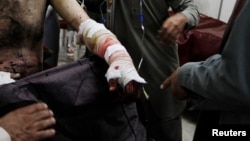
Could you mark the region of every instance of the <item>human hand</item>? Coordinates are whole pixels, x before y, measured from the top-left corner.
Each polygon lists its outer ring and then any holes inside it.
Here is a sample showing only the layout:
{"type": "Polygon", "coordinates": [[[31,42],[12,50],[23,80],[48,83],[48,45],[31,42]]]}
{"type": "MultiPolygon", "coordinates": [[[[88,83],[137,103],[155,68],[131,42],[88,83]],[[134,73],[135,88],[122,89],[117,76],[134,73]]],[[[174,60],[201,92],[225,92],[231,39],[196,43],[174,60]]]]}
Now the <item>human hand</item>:
{"type": "Polygon", "coordinates": [[[125,100],[129,100],[129,101],[138,99],[142,94],[142,84],[144,84],[147,82],[141,77],[140,77],[136,69],[135,68],[133,63],[127,52],[124,50],[120,50],[118,51],[117,51],[109,57],[110,66],[106,74],[106,77],[109,83],[109,88],[111,92],[112,92],[116,91],[119,87],[118,85],[120,85],[123,89],[122,93],[120,93],[121,98],[125,100]]]}
{"type": "Polygon", "coordinates": [[[179,99],[186,99],[188,95],[183,88],[177,81],[177,76],[179,69],[178,67],[169,77],[165,79],[165,80],[161,85],[160,87],[162,90],[165,89],[170,86],[171,93],[176,97],[179,99]]]}
{"type": "Polygon", "coordinates": [[[37,141],[54,136],[55,134],[55,130],[49,127],[55,124],[55,119],[53,118],[53,114],[51,110],[49,110],[46,104],[41,103],[37,103],[24,107],[20,108],[10,112],[2,117],[0,119],[0,126],[6,130],[10,135],[12,141],[37,141]]]}
{"type": "Polygon", "coordinates": [[[128,103],[133,102],[139,99],[144,93],[143,94],[143,89],[142,84],[137,82],[133,80],[127,83],[127,85],[123,88],[118,86],[118,79],[110,79],[109,81],[109,85],[111,94],[115,94],[119,96],[119,100],[124,103],[128,103]]]}
{"type": "Polygon", "coordinates": [[[185,26],[188,21],[188,20],[185,15],[184,15],[181,13],[177,13],[173,15],[166,19],[164,23],[163,23],[161,28],[158,32],[158,38],[159,38],[161,43],[164,44],[174,44],[179,37],[183,31],[185,26]]]}
{"type": "Polygon", "coordinates": [[[84,41],[90,52],[91,52],[105,59],[109,66],[106,75],[105,75],[109,84],[109,90],[112,92],[119,93],[120,89],[119,88],[123,89],[120,95],[125,101],[130,101],[139,98],[141,94],[142,88],[142,84],[146,83],[144,79],[140,77],[137,71],[134,66],[133,62],[130,56],[123,45],[119,41],[113,33],[106,29],[104,25],[90,19],[89,19],[79,25],[79,33],[80,39],[84,41]]]}

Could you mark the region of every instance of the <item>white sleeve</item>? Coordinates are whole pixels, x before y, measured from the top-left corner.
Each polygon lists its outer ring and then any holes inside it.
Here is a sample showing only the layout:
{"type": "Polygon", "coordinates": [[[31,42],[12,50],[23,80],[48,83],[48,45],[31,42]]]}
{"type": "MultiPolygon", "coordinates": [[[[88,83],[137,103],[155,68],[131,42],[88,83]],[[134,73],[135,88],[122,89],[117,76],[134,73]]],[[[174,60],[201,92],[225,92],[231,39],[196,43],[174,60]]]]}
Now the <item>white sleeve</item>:
{"type": "Polygon", "coordinates": [[[1,126],[0,129],[0,141],[11,141],[11,137],[10,136],[7,132],[8,131],[4,130],[1,126]]]}

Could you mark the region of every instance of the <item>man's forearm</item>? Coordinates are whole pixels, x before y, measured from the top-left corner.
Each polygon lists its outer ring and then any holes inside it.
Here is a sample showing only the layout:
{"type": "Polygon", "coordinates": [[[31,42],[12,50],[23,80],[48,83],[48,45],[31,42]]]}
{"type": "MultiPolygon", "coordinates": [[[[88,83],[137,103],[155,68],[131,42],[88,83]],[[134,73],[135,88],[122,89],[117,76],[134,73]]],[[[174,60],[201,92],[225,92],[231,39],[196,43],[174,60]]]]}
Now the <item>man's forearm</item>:
{"type": "Polygon", "coordinates": [[[66,0],[52,0],[51,3],[57,11],[61,17],[67,21],[78,32],[79,40],[84,42],[89,51],[98,56],[106,60],[109,65],[109,68],[106,75],[108,81],[111,80],[118,80],[119,84],[123,86],[127,85],[128,82],[132,82],[134,80],[139,83],[145,83],[145,80],[140,77],[135,68],[132,60],[130,56],[126,50],[113,33],[104,26],[104,25],[97,22],[90,18],[87,14],[82,8],[76,1],[66,0]]]}

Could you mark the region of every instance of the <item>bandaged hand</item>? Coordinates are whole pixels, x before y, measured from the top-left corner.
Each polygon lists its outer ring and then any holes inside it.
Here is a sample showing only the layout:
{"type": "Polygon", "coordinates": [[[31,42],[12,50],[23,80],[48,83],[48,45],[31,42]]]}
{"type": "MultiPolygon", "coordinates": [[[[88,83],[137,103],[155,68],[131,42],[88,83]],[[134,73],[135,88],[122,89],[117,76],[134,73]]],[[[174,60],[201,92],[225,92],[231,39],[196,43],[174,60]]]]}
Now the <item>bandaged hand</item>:
{"type": "Polygon", "coordinates": [[[134,95],[138,95],[138,91],[141,91],[141,85],[145,83],[146,83],[144,79],[140,77],[134,66],[133,62],[130,56],[126,50],[117,39],[115,35],[105,28],[103,24],[98,23],[90,19],[82,23],[79,28],[78,34],[83,38],[79,40],[83,40],[85,44],[90,51],[95,54],[102,58],[104,58],[109,65],[109,68],[106,74],[107,81],[109,82],[110,86],[110,91],[116,91],[119,86],[123,87],[124,89],[124,94],[127,95],[132,95],[136,97],[138,97],[134,95]]]}
{"type": "Polygon", "coordinates": [[[108,81],[112,79],[117,79],[119,84],[123,87],[125,87],[129,82],[133,80],[139,83],[146,83],[144,79],[140,77],[136,69],[135,68],[131,58],[124,47],[120,44],[116,44],[111,46],[106,50],[105,55],[105,59],[108,63],[110,67],[109,68],[106,74],[106,77],[108,81]]]}
{"type": "Polygon", "coordinates": [[[120,96],[127,101],[132,101],[137,99],[141,97],[142,93],[142,84],[146,83],[144,79],[140,77],[138,73],[133,64],[132,60],[127,52],[124,47],[119,44],[117,44],[110,46],[106,51],[105,55],[105,59],[108,63],[110,67],[109,68],[106,74],[106,77],[109,83],[110,89],[110,91],[116,91],[119,86],[116,85],[118,84],[124,88],[124,89],[123,93],[120,93],[120,96]]]}
{"type": "MultiPolygon", "coordinates": [[[[109,57],[105,58],[105,60],[109,60],[108,62],[110,67],[109,68],[106,74],[106,77],[109,83],[109,88],[111,92],[118,93],[122,102],[130,102],[138,99],[142,96],[143,92],[142,90],[142,86],[145,82],[145,80],[139,76],[133,64],[131,59],[126,51],[127,50],[118,50],[109,57]],[[119,86],[122,86],[123,91],[117,91],[119,90],[119,86]]],[[[113,47],[117,47],[117,50],[119,45],[116,45],[109,48],[112,49],[113,47]]],[[[110,50],[106,51],[109,52],[109,51],[110,50]]]]}

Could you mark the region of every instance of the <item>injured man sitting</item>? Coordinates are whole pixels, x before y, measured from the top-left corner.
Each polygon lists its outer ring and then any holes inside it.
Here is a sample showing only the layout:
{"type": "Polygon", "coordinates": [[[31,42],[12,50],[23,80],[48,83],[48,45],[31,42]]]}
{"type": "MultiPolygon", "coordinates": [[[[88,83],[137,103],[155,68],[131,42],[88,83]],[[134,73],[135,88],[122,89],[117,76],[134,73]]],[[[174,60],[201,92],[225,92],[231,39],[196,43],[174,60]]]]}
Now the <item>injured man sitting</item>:
{"type": "Polygon", "coordinates": [[[102,141],[133,141],[137,140],[141,141],[146,140],[146,135],[145,130],[139,119],[136,107],[135,102],[142,94],[141,85],[147,82],[139,76],[129,55],[126,50],[120,43],[114,35],[102,25],[89,18],[89,17],[78,3],[74,0],[0,0],[0,7],[1,11],[0,16],[0,88],[0,140],[10,141],[36,141],[40,140],[61,141],[91,141],[95,140],[102,141]],[[43,32],[43,25],[46,9],[50,3],[58,14],[75,28],[79,35],[79,39],[85,43],[88,49],[88,57],[76,61],[71,63],[43,71],[43,50],[42,46],[43,32]],[[32,105],[37,106],[33,103],[41,103],[45,103],[42,108],[32,108],[32,105]],[[32,115],[27,120],[28,115],[32,115]]]}

